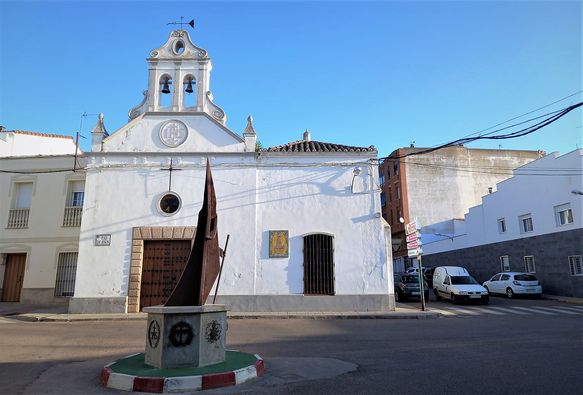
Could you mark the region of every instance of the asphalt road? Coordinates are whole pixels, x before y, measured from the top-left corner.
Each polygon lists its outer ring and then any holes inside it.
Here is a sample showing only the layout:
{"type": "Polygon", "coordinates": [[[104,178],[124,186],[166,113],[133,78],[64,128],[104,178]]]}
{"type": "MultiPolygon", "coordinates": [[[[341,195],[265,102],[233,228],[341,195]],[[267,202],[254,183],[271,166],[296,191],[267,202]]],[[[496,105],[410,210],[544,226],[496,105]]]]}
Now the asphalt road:
{"type": "MultiPolygon", "coordinates": [[[[509,300],[493,297],[489,306],[453,305],[447,302],[429,302],[429,308],[453,312],[445,318],[421,320],[369,319],[280,319],[230,320],[228,336],[229,348],[260,354],[266,361],[267,374],[241,386],[210,391],[205,393],[346,394],[372,393],[395,394],[506,394],[546,394],[579,393],[583,380],[583,307],[544,300],[509,300]]],[[[0,318],[0,394],[70,393],[89,394],[119,392],[101,388],[98,383],[98,374],[103,365],[122,356],[142,351],[145,339],[145,321],[111,321],[58,323],[44,322],[32,323],[0,318]]],[[[418,302],[409,302],[400,306],[418,308],[418,302]]]]}

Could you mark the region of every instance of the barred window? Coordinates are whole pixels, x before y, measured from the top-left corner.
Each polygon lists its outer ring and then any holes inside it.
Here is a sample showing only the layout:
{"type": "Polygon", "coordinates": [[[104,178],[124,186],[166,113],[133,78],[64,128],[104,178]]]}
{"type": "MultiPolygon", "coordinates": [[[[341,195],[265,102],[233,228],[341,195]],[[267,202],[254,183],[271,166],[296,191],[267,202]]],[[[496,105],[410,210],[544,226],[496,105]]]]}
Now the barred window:
{"type": "Polygon", "coordinates": [[[309,295],[335,295],[334,259],[333,236],[322,234],[313,234],[304,236],[304,294],[309,295]]]}
{"type": "Polygon", "coordinates": [[[55,287],[55,296],[64,297],[69,297],[74,296],[75,281],[76,275],[77,262],[78,252],[65,252],[59,254],[55,287]]]}
{"type": "Polygon", "coordinates": [[[568,257],[569,265],[570,272],[572,276],[578,276],[583,275],[583,268],[582,257],[581,255],[577,255],[575,256],[570,256],[568,257]]]}

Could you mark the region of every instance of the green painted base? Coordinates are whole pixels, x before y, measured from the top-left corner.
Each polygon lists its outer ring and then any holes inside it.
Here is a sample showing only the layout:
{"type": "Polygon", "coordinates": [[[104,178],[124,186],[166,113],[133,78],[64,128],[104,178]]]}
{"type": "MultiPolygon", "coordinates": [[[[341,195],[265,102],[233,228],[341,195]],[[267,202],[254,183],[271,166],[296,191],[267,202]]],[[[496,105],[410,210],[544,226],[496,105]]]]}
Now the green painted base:
{"type": "Polygon", "coordinates": [[[225,361],[217,364],[196,368],[182,367],[184,368],[161,369],[145,364],[144,359],[144,354],[142,353],[120,359],[108,367],[114,372],[129,375],[144,377],[166,377],[195,376],[211,374],[237,370],[254,364],[258,360],[254,355],[240,352],[226,350],[225,361]]]}

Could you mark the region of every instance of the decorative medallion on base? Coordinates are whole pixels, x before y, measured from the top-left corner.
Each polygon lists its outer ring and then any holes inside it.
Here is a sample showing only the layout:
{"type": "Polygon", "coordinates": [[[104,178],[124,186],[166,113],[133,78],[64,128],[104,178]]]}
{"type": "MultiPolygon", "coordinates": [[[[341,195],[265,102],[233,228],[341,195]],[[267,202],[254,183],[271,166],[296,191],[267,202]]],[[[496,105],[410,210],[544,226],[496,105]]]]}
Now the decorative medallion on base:
{"type": "Polygon", "coordinates": [[[145,363],[158,368],[201,367],[225,361],[225,352],[227,325],[226,307],[222,305],[204,305],[202,306],[153,306],[144,308],[143,311],[148,313],[147,338],[146,344],[145,363]]]}

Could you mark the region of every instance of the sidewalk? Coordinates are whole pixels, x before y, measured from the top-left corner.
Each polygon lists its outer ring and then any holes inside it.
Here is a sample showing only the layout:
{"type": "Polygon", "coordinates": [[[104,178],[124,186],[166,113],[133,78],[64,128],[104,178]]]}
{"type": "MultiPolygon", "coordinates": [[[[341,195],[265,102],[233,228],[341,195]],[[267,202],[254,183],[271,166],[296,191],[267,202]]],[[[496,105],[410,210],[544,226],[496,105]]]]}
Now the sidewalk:
{"type": "Polygon", "coordinates": [[[583,305],[583,298],[579,298],[562,296],[553,295],[543,294],[542,299],[552,300],[561,302],[566,303],[576,304],[583,305]]]}
{"type": "MultiPolygon", "coordinates": [[[[405,307],[397,307],[395,311],[387,312],[228,312],[228,318],[233,319],[435,319],[443,316],[443,314],[431,310],[423,312],[417,307],[409,306],[405,307]]],[[[54,322],[123,320],[144,320],[148,317],[146,313],[135,313],[125,314],[121,313],[103,314],[67,314],[67,306],[41,305],[32,305],[17,303],[0,303],[0,316],[8,317],[19,320],[37,322],[41,321],[54,322]]],[[[558,302],[583,305],[583,298],[577,298],[543,294],[541,298],[558,302]]]]}
{"type": "MultiPolygon", "coordinates": [[[[441,317],[440,313],[429,311],[422,312],[417,308],[405,308],[397,307],[395,311],[387,312],[228,312],[228,318],[233,319],[433,319],[441,317]]],[[[99,314],[68,314],[65,306],[41,306],[27,305],[14,303],[9,306],[5,303],[0,303],[0,316],[7,316],[17,320],[37,322],[41,321],[52,322],[91,321],[120,320],[144,320],[148,317],[146,313],[137,313],[125,314],[121,313],[99,314]]]]}

